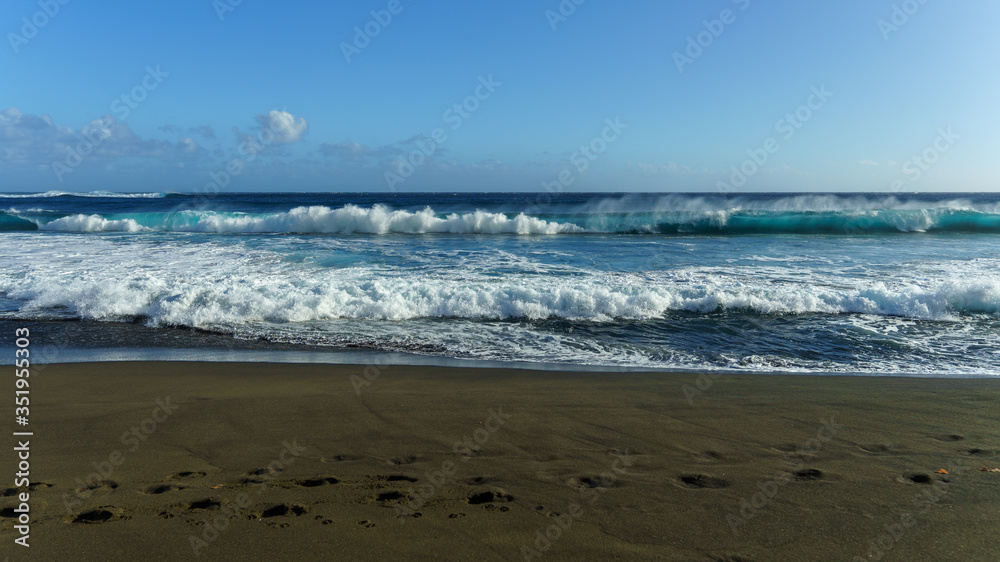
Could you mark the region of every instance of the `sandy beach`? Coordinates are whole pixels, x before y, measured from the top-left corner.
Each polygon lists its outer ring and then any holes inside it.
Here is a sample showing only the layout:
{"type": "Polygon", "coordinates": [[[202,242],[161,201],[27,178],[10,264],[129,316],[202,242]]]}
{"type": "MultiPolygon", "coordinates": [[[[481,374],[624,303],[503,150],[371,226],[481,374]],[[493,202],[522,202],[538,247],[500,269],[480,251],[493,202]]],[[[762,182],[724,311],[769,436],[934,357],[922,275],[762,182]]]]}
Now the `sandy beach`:
{"type": "MultiPolygon", "coordinates": [[[[148,560],[348,559],[479,560],[592,559],[668,560],[989,560],[1000,550],[1000,473],[979,470],[1000,465],[1000,382],[995,380],[817,376],[717,376],[653,373],[583,373],[427,367],[264,364],[160,362],[50,365],[32,376],[30,551],[14,545],[19,490],[5,491],[0,529],[6,553],[17,559],[141,559],[148,560]]],[[[3,462],[10,476],[18,470],[10,453],[3,462]]]]}

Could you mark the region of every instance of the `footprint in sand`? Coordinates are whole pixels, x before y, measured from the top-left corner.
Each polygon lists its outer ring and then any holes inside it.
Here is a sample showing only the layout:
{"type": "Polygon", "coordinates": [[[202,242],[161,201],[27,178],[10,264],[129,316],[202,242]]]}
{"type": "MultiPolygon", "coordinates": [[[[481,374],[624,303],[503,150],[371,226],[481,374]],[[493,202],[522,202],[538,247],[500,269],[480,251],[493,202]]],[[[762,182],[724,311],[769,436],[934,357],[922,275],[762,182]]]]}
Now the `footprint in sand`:
{"type": "Polygon", "coordinates": [[[875,444],[869,444],[858,446],[861,450],[867,453],[875,455],[887,455],[898,454],[904,450],[892,443],[877,443],[875,444]]]}
{"type": "Polygon", "coordinates": [[[303,487],[318,487],[340,483],[338,479],[333,477],[319,477],[310,479],[298,480],[292,482],[293,485],[303,487]]]}
{"type": "Polygon", "coordinates": [[[956,434],[943,434],[939,435],[930,436],[934,439],[939,441],[950,442],[960,441],[965,440],[963,436],[956,434]]]}
{"type": "Polygon", "coordinates": [[[372,522],[368,520],[362,520],[357,522],[357,524],[362,526],[366,528],[370,528],[375,526],[375,523],[372,522]]]}
{"type": "Polygon", "coordinates": [[[278,475],[283,470],[279,469],[272,470],[268,468],[259,468],[248,472],[244,478],[239,481],[239,484],[243,485],[262,484],[278,475]]]}
{"type": "Polygon", "coordinates": [[[729,483],[725,480],[702,474],[695,474],[691,475],[682,475],[677,478],[683,487],[694,489],[716,489],[729,487],[729,483]]]}
{"type": "Polygon", "coordinates": [[[409,499],[408,494],[397,490],[388,490],[377,494],[372,501],[381,502],[392,502],[407,499],[409,499]]]}
{"type": "Polygon", "coordinates": [[[276,504],[266,508],[259,512],[250,516],[249,519],[263,519],[275,517],[290,516],[301,516],[307,513],[308,509],[304,506],[291,504],[276,504]]]}
{"type": "Polygon", "coordinates": [[[148,487],[141,493],[149,495],[157,495],[162,494],[168,492],[177,491],[185,489],[184,487],[172,484],[157,484],[148,487]]]}
{"type": "Polygon", "coordinates": [[[795,479],[801,481],[810,481],[819,480],[823,478],[824,476],[823,472],[817,469],[810,468],[797,471],[793,474],[795,479]]]}
{"type": "Polygon", "coordinates": [[[319,461],[324,463],[329,462],[339,462],[359,460],[362,457],[354,455],[335,455],[330,457],[320,457],[319,461]]]}
{"type": "Polygon", "coordinates": [[[97,482],[90,484],[85,488],[77,488],[76,492],[95,491],[99,490],[104,491],[111,491],[117,489],[119,486],[117,482],[109,480],[102,480],[97,482]]]}
{"type": "Polygon", "coordinates": [[[375,477],[378,481],[379,480],[390,482],[411,482],[409,483],[417,482],[419,479],[399,474],[395,475],[379,475],[375,477]]]}
{"type": "Polygon", "coordinates": [[[916,473],[912,474],[907,474],[902,477],[902,480],[905,482],[917,484],[928,485],[933,483],[932,477],[927,474],[916,473]]]}
{"type": "Polygon", "coordinates": [[[994,453],[994,451],[986,449],[976,448],[971,448],[964,451],[964,453],[973,456],[992,456],[994,453]]]}
{"type": "Polygon", "coordinates": [[[174,479],[198,478],[206,476],[206,472],[196,471],[187,471],[185,472],[179,472],[171,475],[167,478],[174,479]]]}
{"type": "Polygon", "coordinates": [[[416,461],[418,457],[412,456],[407,456],[403,457],[397,457],[388,459],[387,462],[389,464],[398,466],[399,465],[405,465],[410,464],[416,461]]]}
{"type": "Polygon", "coordinates": [[[181,509],[186,511],[211,510],[221,508],[222,502],[208,498],[189,502],[180,505],[181,509]]]}
{"type": "Polygon", "coordinates": [[[494,491],[487,490],[482,492],[471,494],[466,501],[471,505],[489,504],[497,502],[514,502],[514,497],[500,490],[494,491]]]}
{"type": "Polygon", "coordinates": [[[79,514],[70,520],[71,523],[96,524],[126,519],[129,519],[123,515],[124,511],[120,508],[112,506],[103,506],[79,514]]]}
{"type": "MultiPolygon", "coordinates": [[[[40,488],[49,488],[54,486],[48,483],[40,482],[31,482],[27,487],[27,491],[34,491],[40,488]]],[[[25,491],[21,488],[7,488],[2,494],[3,497],[17,496],[20,492],[25,491]]]]}
{"type": "Polygon", "coordinates": [[[617,482],[611,479],[607,479],[600,476],[583,476],[579,477],[574,477],[567,481],[567,485],[576,489],[587,488],[609,488],[617,485],[617,482]]]}

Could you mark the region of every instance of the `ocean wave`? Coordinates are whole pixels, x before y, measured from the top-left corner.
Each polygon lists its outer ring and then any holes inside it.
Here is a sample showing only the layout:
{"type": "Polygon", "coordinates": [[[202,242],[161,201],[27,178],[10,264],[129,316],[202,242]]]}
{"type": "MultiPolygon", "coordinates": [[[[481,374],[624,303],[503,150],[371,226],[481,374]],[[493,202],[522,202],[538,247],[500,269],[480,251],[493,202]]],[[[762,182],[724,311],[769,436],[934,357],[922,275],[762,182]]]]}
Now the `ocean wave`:
{"type": "Polygon", "coordinates": [[[79,232],[147,232],[153,230],[138,224],[134,219],[120,219],[110,220],[97,215],[73,215],[54,220],[39,226],[39,230],[54,231],[79,232]]]}
{"type": "Polygon", "coordinates": [[[392,210],[380,205],[369,208],[348,205],[337,209],[321,206],[298,207],[287,212],[262,215],[205,211],[184,211],[177,213],[144,214],[141,220],[149,221],[144,225],[132,218],[118,219],[102,222],[95,220],[100,217],[77,215],[56,220],[43,225],[41,229],[76,232],[99,232],[106,227],[119,231],[123,220],[143,230],[216,233],[278,233],[379,234],[401,233],[407,234],[442,233],[463,234],[553,234],[584,231],[577,225],[551,222],[521,214],[511,217],[504,214],[477,211],[461,214],[436,215],[429,207],[419,211],[392,210]]]}
{"type": "Polygon", "coordinates": [[[698,194],[689,193],[654,196],[647,194],[628,194],[600,199],[583,204],[577,208],[581,212],[604,214],[616,214],[638,212],[703,212],[726,211],[732,212],[747,211],[820,213],[848,211],[877,211],[964,210],[995,214],[1000,213],[1000,203],[990,202],[974,202],[970,197],[957,197],[944,199],[916,196],[900,197],[893,195],[829,193],[777,195],[755,194],[738,195],[698,194]]]}
{"type": "Polygon", "coordinates": [[[206,271],[192,279],[180,271],[148,273],[130,268],[77,271],[73,276],[23,275],[0,275],[0,291],[21,302],[21,312],[53,310],[70,311],[81,318],[103,320],[146,318],[152,323],[201,327],[259,322],[295,323],[336,319],[407,320],[422,318],[459,318],[476,320],[559,319],[605,323],[627,320],[651,320],[673,312],[712,314],[734,311],[768,315],[857,314],[948,321],[967,315],[1000,315],[1000,276],[985,276],[928,284],[867,283],[851,288],[736,280],[706,273],[699,282],[694,277],[672,279],[634,274],[594,274],[583,279],[557,279],[518,274],[505,279],[470,277],[458,282],[446,278],[416,274],[395,276],[365,268],[315,271],[308,276],[272,269],[218,272],[206,271]]]}
{"type": "Polygon", "coordinates": [[[0,214],[7,214],[14,215],[30,213],[57,213],[59,212],[51,209],[49,209],[34,207],[25,209],[21,209],[14,207],[10,207],[6,209],[1,211],[0,210],[0,214]]]}
{"type": "Polygon", "coordinates": [[[0,231],[26,231],[37,230],[37,224],[32,221],[13,214],[4,213],[0,212],[0,231]]]}
{"type": "Polygon", "coordinates": [[[0,193],[0,198],[12,198],[16,199],[29,198],[75,197],[100,198],[139,198],[146,199],[167,197],[169,193],[123,193],[104,191],[80,192],[48,191],[41,193],[0,193]]]}
{"type": "Polygon", "coordinates": [[[73,215],[37,225],[43,230],[74,232],[122,231],[131,232],[270,233],[367,234],[427,234],[432,233],[545,235],[599,233],[693,235],[799,234],[808,235],[871,235],[909,233],[1000,233],[1000,213],[946,208],[905,210],[799,211],[772,211],[721,209],[659,212],[546,214],[536,216],[482,211],[442,214],[428,207],[418,211],[396,210],[380,205],[369,207],[347,205],[339,208],[320,206],[298,207],[285,212],[261,214],[208,211],[102,215],[73,215]]]}

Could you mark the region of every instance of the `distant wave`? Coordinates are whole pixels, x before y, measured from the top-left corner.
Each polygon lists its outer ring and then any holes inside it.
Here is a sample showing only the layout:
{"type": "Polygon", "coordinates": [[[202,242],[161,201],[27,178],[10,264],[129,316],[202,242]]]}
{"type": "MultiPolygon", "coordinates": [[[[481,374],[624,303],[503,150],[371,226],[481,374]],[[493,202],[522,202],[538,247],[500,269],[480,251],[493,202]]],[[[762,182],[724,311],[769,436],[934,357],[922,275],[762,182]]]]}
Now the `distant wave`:
{"type": "Polygon", "coordinates": [[[169,195],[166,193],[120,193],[104,191],[82,192],[49,191],[42,193],[0,193],[0,198],[14,198],[18,199],[33,198],[74,197],[105,198],[163,198],[169,195]]]}
{"type": "Polygon", "coordinates": [[[582,210],[598,213],[626,213],[641,210],[652,212],[760,211],[789,212],[814,212],[893,210],[899,211],[943,209],[960,210],[973,210],[990,213],[1000,213],[1000,203],[974,203],[971,198],[961,196],[945,199],[916,195],[900,196],[875,194],[832,194],[828,193],[798,194],[783,196],[761,194],[729,195],[707,194],[667,194],[657,197],[641,194],[626,194],[619,197],[609,197],[583,204],[582,210]]]}
{"type": "Polygon", "coordinates": [[[555,234],[567,232],[582,232],[584,228],[571,224],[560,224],[521,214],[511,217],[501,213],[478,211],[461,214],[437,215],[429,208],[414,212],[390,209],[379,205],[369,208],[348,205],[337,209],[321,206],[299,207],[286,212],[262,215],[192,211],[144,214],[141,219],[125,218],[106,219],[97,215],[75,215],[62,218],[40,225],[41,230],[80,232],[127,231],[134,232],[154,230],[167,231],[221,233],[280,233],[379,234],[400,233],[411,234],[434,233],[517,234],[555,234]]]}
{"type": "Polygon", "coordinates": [[[37,218],[23,229],[70,232],[141,232],[266,233],[368,234],[424,234],[428,233],[545,235],[597,233],[696,235],[783,234],[874,235],[900,233],[1000,233],[1000,212],[960,206],[941,206],[933,208],[881,208],[841,210],[794,210],[727,208],[693,208],[690,201],[686,209],[623,212],[599,207],[588,211],[537,214],[488,212],[480,210],[461,213],[438,214],[429,207],[418,211],[396,210],[380,205],[365,207],[350,205],[338,208],[322,206],[298,207],[286,212],[259,214],[210,211],[101,215],[72,215],[45,222],[37,218]]]}

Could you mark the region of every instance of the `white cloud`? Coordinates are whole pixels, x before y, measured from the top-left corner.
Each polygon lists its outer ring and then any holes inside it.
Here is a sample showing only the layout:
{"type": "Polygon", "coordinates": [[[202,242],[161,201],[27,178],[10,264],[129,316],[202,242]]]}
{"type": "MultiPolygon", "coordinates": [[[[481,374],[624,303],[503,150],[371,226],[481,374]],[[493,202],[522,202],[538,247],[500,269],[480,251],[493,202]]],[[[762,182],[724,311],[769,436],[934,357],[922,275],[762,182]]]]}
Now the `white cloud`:
{"type": "Polygon", "coordinates": [[[177,142],[155,139],[144,139],[135,134],[127,124],[107,115],[94,120],[78,129],[56,125],[48,115],[26,114],[12,107],[0,111],[0,172],[14,173],[19,170],[54,175],[49,177],[60,180],[77,169],[99,170],[112,173],[119,168],[123,160],[132,161],[140,159],[168,164],[193,164],[205,156],[204,151],[192,138],[180,137],[177,142]]]}
{"type": "Polygon", "coordinates": [[[863,160],[859,161],[859,163],[864,166],[878,166],[878,163],[874,161],[870,160],[863,160]]]}
{"type": "Polygon", "coordinates": [[[350,160],[357,161],[368,155],[374,155],[375,151],[368,146],[348,140],[337,143],[324,142],[320,146],[320,153],[325,156],[339,158],[345,160],[350,160]]]}
{"type": "Polygon", "coordinates": [[[180,154],[197,154],[199,146],[191,138],[180,138],[178,143],[154,139],[144,139],[135,134],[127,124],[116,120],[113,116],[105,115],[76,130],[70,127],[55,125],[48,115],[37,116],[23,113],[16,108],[11,107],[0,112],[0,158],[12,164],[34,164],[65,160],[68,156],[77,153],[96,158],[140,157],[153,158],[175,158],[180,154]]]}
{"type": "Polygon", "coordinates": [[[309,125],[302,117],[296,118],[289,112],[275,110],[271,110],[266,114],[258,114],[256,117],[261,129],[270,129],[274,134],[273,142],[281,144],[291,144],[301,140],[309,125]]]}

